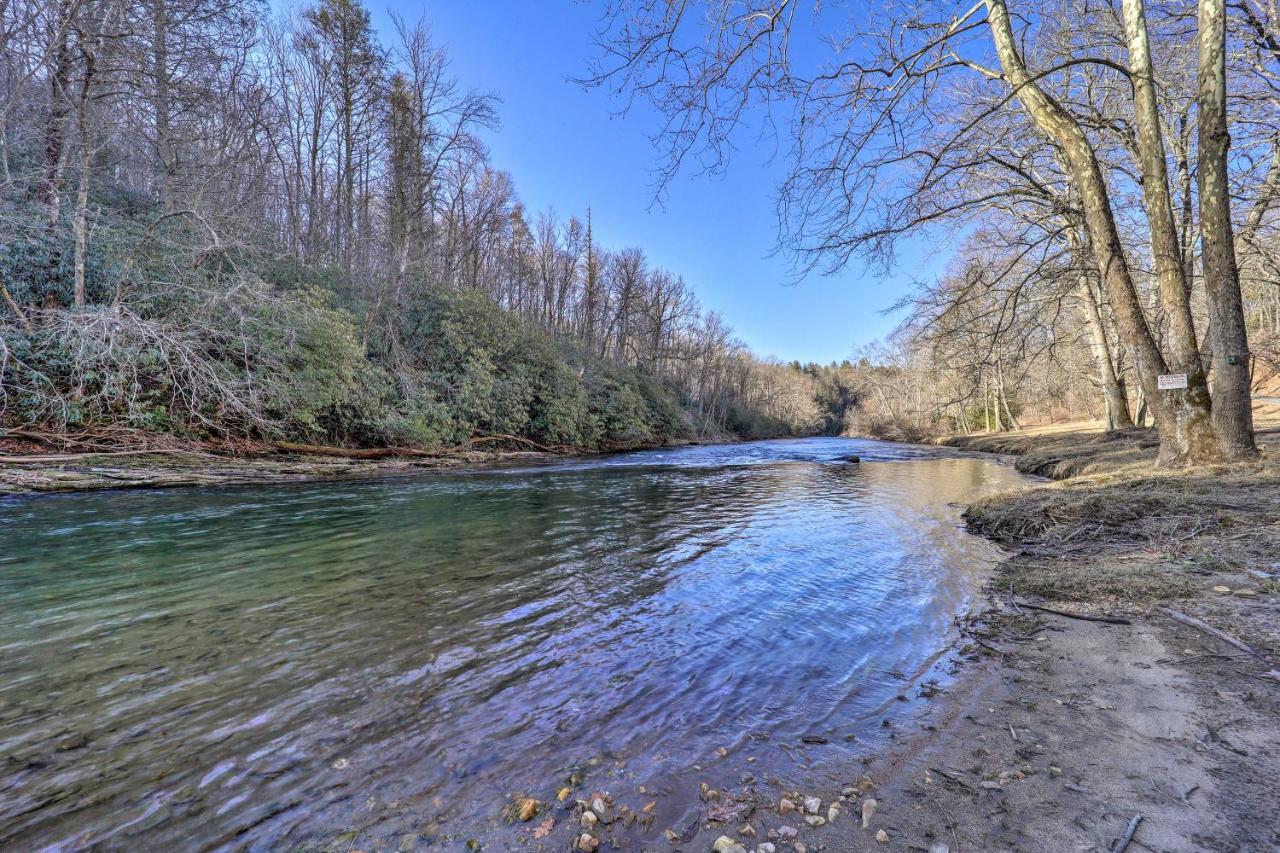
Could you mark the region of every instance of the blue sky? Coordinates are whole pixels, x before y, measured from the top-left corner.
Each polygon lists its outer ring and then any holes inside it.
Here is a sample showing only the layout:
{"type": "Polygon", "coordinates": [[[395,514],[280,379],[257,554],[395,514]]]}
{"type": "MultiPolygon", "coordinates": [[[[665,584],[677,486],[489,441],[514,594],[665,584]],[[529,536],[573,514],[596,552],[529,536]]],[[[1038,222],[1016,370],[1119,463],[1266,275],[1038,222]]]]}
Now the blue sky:
{"type": "Polygon", "coordinates": [[[661,207],[655,206],[651,171],[658,161],[648,137],[657,125],[641,110],[621,119],[615,114],[621,105],[602,91],[585,91],[568,79],[585,74],[601,4],[561,0],[393,0],[389,7],[366,0],[388,43],[393,39],[386,10],[391,9],[408,20],[425,17],[437,42],[448,46],[454,73],[464,85],[498,94],[502,129],[486,136],[496,166],[513,174],[521,198],[532,212],[552,208],[562,215],[583,215],[590,204],[597,241],[606,247],[640,246],[652,261],[686,277],[705,307],[718,311],[755,352],[790,360],[829,362],[846,358],[855,347],[886,335],[898,322],[880,313],[907,291],[914,276],[936,273],[945,259],[907,246],[897,269],[886,279],[856,263],[835,277],[812,275],[795,285],[787,257],[768,257],[777,237],[772,198],[779,167],[768,164],[771,146],[753,147],[754,135],[744,134],[737,154],[726,175],[710,177],[689,173],[677,177],[661,207]]]}

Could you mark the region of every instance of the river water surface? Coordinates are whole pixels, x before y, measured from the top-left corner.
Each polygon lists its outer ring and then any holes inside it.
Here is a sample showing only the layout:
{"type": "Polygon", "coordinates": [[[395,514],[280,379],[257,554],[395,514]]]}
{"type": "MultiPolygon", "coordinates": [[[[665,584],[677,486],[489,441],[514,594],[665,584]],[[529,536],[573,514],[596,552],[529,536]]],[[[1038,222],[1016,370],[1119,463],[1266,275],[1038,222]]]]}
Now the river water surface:
{"type": "Polygon", "coordinates": [[[651,451],[544,466],[305,486],[103,493],[0,502],[0,849],[366,849],[483,840],[488,850],[515,847],[519,829],[502,823],[501,808],[517,792],[548,800],[571,778],[578,793],[606,789],[635,808],[656,797],[654,834],[689,817],[688,796],[698,785],[795,777],[833,752],[875,737],[886,711],[936,659],[995,550],[961,530],[958,503],[1019,485],[1021,477],[995,460],[907,446],[846,439],[812,439],[651,451]]]}

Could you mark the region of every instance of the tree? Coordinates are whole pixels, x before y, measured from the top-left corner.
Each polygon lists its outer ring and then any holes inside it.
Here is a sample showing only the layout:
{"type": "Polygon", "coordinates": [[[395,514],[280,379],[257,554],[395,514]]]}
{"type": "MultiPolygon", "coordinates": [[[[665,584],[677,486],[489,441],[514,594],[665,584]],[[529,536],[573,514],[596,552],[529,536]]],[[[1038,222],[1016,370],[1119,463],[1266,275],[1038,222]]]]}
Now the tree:
{"type": "MultiPolygon", "coordinates": [[[[1161,462],[1177,466],[1247,453],[1252,440],[1217,436],[1192,310],[1189,220],[1179,229],[1170,193],[1157,80],[1143,2],[1124,0],[1123,55],[1115,55],[1100,12],[1085,6],[1022,11],[1025,32],[1018,33],[1007,0],[986,0],[952,16],[932,18],[933,8],[891,6],[856,23],[853,35],[827,6],[814,5],[811,20],[797,24],[801,4],[786,0],[674,5],[636,0],[612,4],[601,34],[602,54],[586,82],[650,101],[664,119],[657,137],[664,154],[661,175],[670,179],[691,156],[712,170],[721,167],[733,151],[732,137],[759,108],[774,116],[789,108],[790,173],[778,189],[782,245],[794,252],[803,269],[837,270],[858,253],[890,263],[894,243],[903,235],[937,228],[961,228],[974,217],[1045,202],[1041,176],[1027,155],[1037,143],[1054,151],[1071,188],[1074,209],[1056,212],[1079,216],[1097,275],[1161,437],[1161,462]],[[1137,195],[1155,270],[1155,312],[1144,302],[1144,272],[1134,266],[1127,197],[1137,195]],[[1161,391],[1156,377],[1172,370],[1188,374],[1186,391],[1161,391]],[[1134,154],[1139,174],[1133,177],[1113,155],[1116,149],[1134,154]],[[807,38],[835,46],[829,60],[816,59],[807,38]],[[1084,45],[1078,37],[1096,30],[1101,38],[1084,45]]],[[[1222,329],[1244,329],[1242,312],[1221,292],[1209,299],[1223,316],[1222,329]]],[[[1235,396],[1223,405],[1240,419],[1240,376],[1225,370],[1214,383],[1235,396]]],[[[1230,278],[1218,274],[1216,286],[1231,290],[1230,278]]],[[[1192,202],[1187,182],[1183,210],[1192,202]]],[[[1180,182],[1190,173],[1180,165],[1180,182]]]]}

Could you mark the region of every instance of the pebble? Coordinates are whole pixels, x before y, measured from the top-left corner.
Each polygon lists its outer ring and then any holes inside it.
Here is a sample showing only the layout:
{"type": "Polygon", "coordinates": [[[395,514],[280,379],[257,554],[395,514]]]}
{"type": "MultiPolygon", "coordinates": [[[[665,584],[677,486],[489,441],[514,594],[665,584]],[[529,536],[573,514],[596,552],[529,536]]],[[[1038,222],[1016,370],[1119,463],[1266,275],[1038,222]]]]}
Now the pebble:
{"type": "Polygon", "coordinates": [[[805,821],[811,828],[818,828],[826,824],[826,819],[818,815],[810,815],[805,817],[805,821]]]}
{"type": "Polygon", "coordinates": [[[1062,774],[1062,769],[1056,766],[1049,766],[1049,774],[1051,778],[1059,778],[1062,774]]]}
{"type": "Polygon", "coordinates": [[[784,825],[778,828],[778,837],[782,840],[789,840],[794,839],[798,836],[798,831],[795,827],[784,825]]]}
{"type": "Polygon", "coordinates": [[[842,789],[842,796],[849,797],[854,797],[858,796],[860,792],[859,789],[853,786],[847,786],[842,789]]]}
{"type": "Polygon", "coordinates": [[[820,811],[822,802],[820,798],[816,797],[805,797],[803,800],[805,810],[808,814],[815,815],[820,811]]]}
{"type": "Polygon", "coordinates": [[[516,813],[517,818],[523,822],[527,822],[537,815],[539,809],[541,804],[538,800],[531,798],[524,798],[518,801],[516,813]]]}
{"type": "Polygon", "coordinates": [[[780,815],[785,815],[793,811],[795,811],[796,807],[795,803],[789,799],[784,797],[785,798],[780,799],[778,809],[780,815]]]}
{"type": "Polygon", "coordinates": [[[756,849],[757,853],[776,853],[776,846],[770,842],[764,842],[759,844],[756,849]]]}
{"type": "Polygon", "coordinates": [[[756,830],[750,823],[746,823],[738,829],[738,834],[747,837],[754,837],[756,834],[756,830]]]}
{"type": "Polygon", "coordinates": [[[873,798],[869,798],[863,803],[861,811],[862,825],[864,829],[869,827],[872,818],[877,808],[878,804],[877,800],[873,798]]]}
{"type": "Polygon", "coordinates": [[[1217,585],[1212,588],[1214,592],[1221,594],[1228,594],[1231,592],[1231,588],[1227,586],[1221,585],[1217,585]]]}
{"type": "Polygon", "coordinates": [[[714,842],[713,849],[717,853],[747,853],[746,848],[728,836],[721,836],[714,842]]]}
{"type": "Polygon", "coordinates": [[[612,822],[612,810],[602,797],[595,797],[591,803],[591,811],[593,811],[601,822],[607,824],[612,822]]]}
{"type": "Polygon", "coordinates": [[[569,787],[562,787],[557,794],[558,801],[563,802],[572,794],[572,789],[569,787]]]}
{"type": "Polygon", "coordinates": [[[592,811],[589,810],[582,813],[580,824],[583,828],[590,829],[596,825],[598,821],[597,815],[592,811]]]}
{"type": "Polygon", "coordinates": [[[879,829],[875,837],[875,838],[878,843],[887,843],[890,841],[890,837],[884,829],[879,829]]]}
{"type": "Polygon", "coordinates": [[[587,833],[582,833],[577,840],[576,849],[582,853],[594,853],[599,847],[599,840],[587,833]]]}
{"type": "Polygon", "coordinates": [[[827,814],[827,822],[833,823],[840,814],[840,808],[838,804],[832,804],[829,808],[827,814]]]}
{"type": "Polygon", "coordinates": [[[1232,595],[1239,597],[1256,597],[1258,594],[1256,590],[1246,588],[1234,589],[1232,595]]]}
{"type": "Polygon", "coordinates": [[[928,853],[950,853],[950,846],[942,842],[933,842],[928,849],[928,853]]]}

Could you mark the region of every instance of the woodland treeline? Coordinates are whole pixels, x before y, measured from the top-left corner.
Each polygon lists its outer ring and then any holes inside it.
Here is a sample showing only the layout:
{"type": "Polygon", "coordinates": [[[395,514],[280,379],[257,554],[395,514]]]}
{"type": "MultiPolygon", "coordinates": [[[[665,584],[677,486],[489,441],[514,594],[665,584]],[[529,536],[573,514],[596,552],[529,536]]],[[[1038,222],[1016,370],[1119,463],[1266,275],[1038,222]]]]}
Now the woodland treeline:
{"type": "Polygon", "coordinates": [[[753,115],[788,155],[789,172],[777,189],[781,247],[794,253],[802,270],[839,270],[856,257],[891,268],[906,237],[953,251],[947,275],[924,284],[902,304],[908,318],[890,342],[864,354],[857,371],[864,398],[858,428],[903,434],[1006,428],[1027,419],[1102,415],[1113,429],[1148,422],[1159,431],[1162,461],[1173,466],[1255,455],[1250,393],[1272,381],[1280,367],[1280,256],[1276,197],[1280,187],[1280,13],[1266,0],[998,0],[840,4],[768,0],[671,4],[654,0],[614,0],[599,33],[600,52],[586,82],[649,102],[663,118],[655,137],[668,179],[690,160],[715,171],[729,161],[740,133],[758,133],[753,115]],[[1186,388],[1162,389],[1159,377],[1186,374],[1186,388]]]}
{"type": "Polygon", "coordinates": [[[452,446],[478,436],[508,435],[561,447],[623,447],[707,435],[767,436],[841,428],[843,412],[823,411],[818,390],[833,372],[762,361],[747,350],[679,275],[652,265],[640,248],[605,249],[594,239],[590,211],[567,217],[525,210],[510,176],[491,161],[481,137],[498,126],[499,101],[451,76],[447,53],[422,22],[395,20],[393,39],[381,40],[359,0],[319,0],[279,19],[254,0],[13,0],[0,5],[0,419],[13,435],[127,435],[136,430],[218,440],[289,438],[348,445],[452,446]]]}

